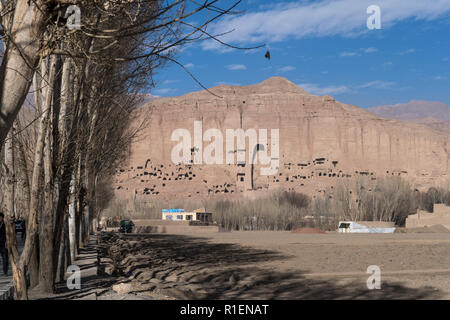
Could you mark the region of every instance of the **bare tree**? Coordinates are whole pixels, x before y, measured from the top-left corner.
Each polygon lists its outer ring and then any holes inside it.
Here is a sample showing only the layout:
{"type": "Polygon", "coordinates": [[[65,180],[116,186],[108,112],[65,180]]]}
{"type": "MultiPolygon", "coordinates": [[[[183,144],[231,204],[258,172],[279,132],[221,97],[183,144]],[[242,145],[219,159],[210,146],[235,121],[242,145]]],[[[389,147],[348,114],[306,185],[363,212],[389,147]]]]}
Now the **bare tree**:
{"type": "Polygon", "coordinates": [[[129,125],[136,120],[135,106],[141,90],[153,86],[153,74],[167,62],[179,63],[175,58],[178,48],[197,41],[213,39],[225,45],[216,36],[207,32],[207,25],[227,14],[231,14],[239,1],[233,1],[226,9],[219,8],[217,0],[199,2],[187,0],[30,0],[5,0],[0,2],[0,27],[3,52],[0,70],[0,148],[7,141],[3,150],[5,157],[4,195],[8,226],[8,244],[11,256],[16,299],[27,299],[26,272],[30,273],[33,285],[38,284],[45,292],[53,292],[55,281],[62,279],[67,262],[76,258],[77,248],[87,244],[90,234],[96,226],[99,206],[104,205],[97,192],[99,187],[104,188],[117,167],[126,157],[125,148],[116,147],[127,145],[138,133],[145,121],[135,127],[129,125]],[[25,187],[22,197],[25,203],[27,235],[22,254],[18,252],[14,226],[17,177],[21,178],[25,187]],[[23,124],[14,132],[10,130],[26,98],[32,81],[36,114],[35,120],[23,124]],[[66,23],[68,7],[74,4],[83,10],[82,28],[73,30],[66,23]],[[191,22],[195,16],[200,22],[197,26],[191,22]],[[17,154],[22,164],[18,166],[15,159],[17,154]],[[33,153],[28,151],[27,144],[32,146],[33,153]]]}

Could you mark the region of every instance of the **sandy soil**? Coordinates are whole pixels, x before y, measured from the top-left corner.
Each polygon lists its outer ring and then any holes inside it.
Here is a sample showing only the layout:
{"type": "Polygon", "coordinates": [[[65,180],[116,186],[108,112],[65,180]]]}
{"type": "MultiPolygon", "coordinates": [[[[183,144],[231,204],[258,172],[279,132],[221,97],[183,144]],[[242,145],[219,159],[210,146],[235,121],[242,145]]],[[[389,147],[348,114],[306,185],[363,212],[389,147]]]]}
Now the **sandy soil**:
{"type": "Polygon", "coordinates": [[[226,232],[190,235],[136,234],[128,235],[106,234],[101,237],[102,264],[108,273],[117,277],[117,283],[124,283],[124,290],[139,295],[162,295],[178,299],[390,299],[450,299],[450,234],[392,234],[388,235],[338,234],[298,234],[287,232],[226,232]],[[378,265],[381,270],[381,290],[368,290],[366,282],[369,276],[366,272],[369,265],[378,265]]]}

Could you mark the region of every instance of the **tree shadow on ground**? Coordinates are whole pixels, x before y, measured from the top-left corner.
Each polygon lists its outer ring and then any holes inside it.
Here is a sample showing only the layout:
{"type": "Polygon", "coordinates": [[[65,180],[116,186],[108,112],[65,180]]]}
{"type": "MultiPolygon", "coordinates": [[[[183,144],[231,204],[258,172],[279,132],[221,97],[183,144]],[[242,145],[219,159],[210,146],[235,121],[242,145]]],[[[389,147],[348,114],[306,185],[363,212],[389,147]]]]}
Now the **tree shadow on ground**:
{"type": "Polygon", "coordinates": [[[130,235],[103,235],[101,241],[107,250],[103,252],[115,262],[118,276],[122,276],[123,282],[137,282],[146,285],[158,278],[156,290],[179,299],[346,299],[435,299],[443,296],[443,292],[430,287],[418,288],[409,288],[399,282],[383,282],[380,290],[369,290],[366,285],[367,277],[343,279],[324,278],[320,279],[310,278],[303,272],[280,272],[269,265],[261,268],[258,264],[289,259],[290,257],[275,251],[263,250],[232,244],[223,244],[211,243],[207,239],[188,236],[151,234],[134,234],[130,235]]]}
{"type": "MultiPolygon", "coordinates": [[[[148,267],[178,263],[204,269],[210,267],[246,264],[282,260],[290,257],[275,251],[254,249],[255,248],[245,247],[236,244],[218,243],[211,243],[206,239],[192,236],[159,234],[134,234],[132,235],[123,235],[124,244],[120,246],[120,250],[113,249],[109,251],[110,256],[113,260],[121,262],[120,268],[125,270],[129,263],[124,259],[126,255],[133,262],[139,261],[144,263],[148,267]]],[[[132,268],[125,272],[130,273],[132,268]]]]}
{"type": "Polygon", "coordinates": [[[340,299],[348,300],[359,299],[437,299],[443,294],[432,288],[408,288],[400,283],[383,283],[380,290],[369,290],[366,285],[366,278],[354,279],[311,279],[301,273],[280,272],[259,268],[241,268],[209,274],[213,282],[201,284],[207,293],[201,298],[206,299],[262,299],[313,300],[317,299],[321,300],[340,299]]]}
{"type": "MultiPolygon", "coordinates": [[[[110,288],[117,280],[117,278],[109,276],[92,274],[93,275],[86,276],[81,279],[81,289],[69,289],[66,281],[59,282],[55,284],[55,294],[50,294],[42,293],[35,290],[30,291],[32,298],[38,300],[56,300],[81,299],[90,296],[95,292],[100,292],[104,290],[110,290],[110,288]]],[[[88,246],[78,249],[78,257],[82,256],[83,260],[95,259],[97,256],[97,247],[93,244],[89,244],[88,246]]],[[[96,259],[94,262],[83,264],[79,267],[81,271],[98,266],[96,259]]]]}

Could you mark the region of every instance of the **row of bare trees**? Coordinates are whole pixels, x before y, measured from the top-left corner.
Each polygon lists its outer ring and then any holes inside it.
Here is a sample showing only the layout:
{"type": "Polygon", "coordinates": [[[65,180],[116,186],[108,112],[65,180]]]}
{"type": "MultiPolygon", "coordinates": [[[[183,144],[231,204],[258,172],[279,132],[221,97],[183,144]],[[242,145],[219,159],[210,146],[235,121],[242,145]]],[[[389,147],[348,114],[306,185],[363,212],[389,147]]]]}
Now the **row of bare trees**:
{"type": "Polygon", "coordinates": [[[63,279],[65,267],[75,258],[77,249],[85,245],[96,220],[96,195],[97,185],[109,177],[125,155],[123,146],[128,144],[139,129],[133,120],[137,114],[132,109],[137,99],[124,79],[129,75],[125,63],[120,66],[96,64],[80,59],[52,54],[39,60],[40,72],[35,73],[33,82],[34,106],[22,109],[21,118],[36,118],[36,122],[31,125],[27,122],[16,120],[5,142],[4,155],[5,162],[3,180],[5,188],[3,205],[6,216],[10,253],[17,299],[26,297],[25,275],[29,270],[32,286],[39,285],[44,292],[53,292],[55,281],[63,279]],[[26,216],[27,236],[21,255],[15,242],[14,219],[26,216]],[[19,210],[17,203],[23,204],[19,210]],[[20,188],[21,194],[15,195],[20,188]]]}
{"type": "Polygon", "coordinates": [[[47,293],[55,292],[55,283],[63,279],[66,267],[74,261],[78,249],[86,245],[90,234],[96,227],[99,209],[107,203],[109,192],[98,192],[111,187],[111,177],[120,162],[125,159],[127,146],[145,124],[146,116],[135,110],[141,92],[152,86],[154,73],[168,61],[178,63],[173,57],[179,47],[197,41],[217,38],[206,31],[207,25],[223,15],[231,13],[239,1],[235,1],[226,9],[219,8],[216,0],[196,1],[176,0],[172,1],[154,0],[0,0],[2,53],[0,72],[0,145],[2,149],[1,192],[1,207],[5,214],[8,247],[13,273],[15,299],[27,299],[29,287],[36,287],[47,293]],[[67,9],[75,4],[82,14],[80,29],[67,28],[67,9]],[[27,236],[21,252],[17,244],[14,221],[18,218],[25,218],[27,236]]]}
{"type": "Polygon", "coordinates": [[[386,221],[395,222],[398,226],[403,226],[408,215],[416,213],[418,209],[433,212],[434,204],[439,203],[450,205],[450,193],[447,188],[437,188],[433,187],[429,188],[427,192],[422,192],[416,189],[406,180],[398,176],[377,178],[375,181],[366,177],[359,177],[348,180],[339,184],[333,189],[328,189],[321,196],[316,198],[312,204],[312,209],[315,215],[330,216],[334,216],[338,220],[367,221],[386,221]]]}

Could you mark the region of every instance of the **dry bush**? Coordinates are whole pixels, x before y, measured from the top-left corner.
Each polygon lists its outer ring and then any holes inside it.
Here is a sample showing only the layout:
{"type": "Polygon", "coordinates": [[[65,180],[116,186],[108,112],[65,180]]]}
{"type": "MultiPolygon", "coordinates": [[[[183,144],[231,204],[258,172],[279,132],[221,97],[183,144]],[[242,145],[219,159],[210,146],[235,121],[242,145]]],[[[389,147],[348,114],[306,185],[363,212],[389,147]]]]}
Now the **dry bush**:
{"type": "Polygon", "coordinates": [[[436,200],[436,199],[434,194],[429,192],[431,188],[426,193],[422,192],[417,192],[417,194],[416,198],[418,202],[418,209],[427,211],[431,213],[434,211],[434,204],[436,200]]]}
{"type": "Polygon", "coordinates": [[[417,208],[417,202],[415,198],[414,192],[409,184],[405,180],[400,177],[388,177],[378,179],[375,181],[363,178],[358,178],[338,185],[335,191],[330,191],[325,195],[315,200],[312,207],[314,212],[321,214],[333,214],[337,220],[368,221],[390,221],[394,222],[398,225],[403,225],[407,216],[416,212],[417,208]]]}
{"type": "Polygon", "coordinates": [[[441,203],[441,195],[438,189],[434,187],[430,187],[427,192],[426,195],[429,199],[430,202],[434,204],[435,203],[441,203]]]}
{"type": "Polygon", "coordinates": [[[308,209],[304,207],[298,207],[280,197],[278,192],[269,196],[252,200],[248,199],[230,200],[213,200],[207,202],[207,208],[214,213],[214,220],[225,228],[231,230],[290,230],[307,225],[306,215],[307,216],[308,209]]]}
{"type": "Polygon", "coordinates": [[[207,202],[208,210],[214,212],[214,220],[225,228],[232,230],[290,230],[301,227],[308,226],[316,226],[307,217],[311,200],[309,196],[296,192],[276,191],[271,194],[254,200],[247,199],[231,200],[212,200],[207,202]]]}
{"type": "Polygon", "coordinates": [[[431,213],[434,211],[434,204],[445,204],[446,206],[450,206],[450,191],[441,187],[430,187],[427,192],[417,192],[418,205],[418,209],[427,211],[431,213]]]}
{"type": "Polygon", "coordinates": [[[107,214],[111,216],[119,215],[124,218],[137,219],[161,219],[161,211],[165,208],[183,208],[188,211],[204,208],[213,213],[213,219],[224,228],[231,230],[291,230],[303,227],[317,227],[323,230],[336,230],[339,220],[365,221],[391,221],[400,226],[404,225],[407,215],[416,213],[418,208],[425,208],[432,211],[433,201],[450,201],[450,192],[442,190],[421,193],[412,189],[409,183],[400,177],[379,178],[375,181],[365,178],[359,178],[346,181],[312,200],[309,196],[298,192],[277,191],[257,199],[237,199],[233,200],[221,199],[213,199],[205,201],[191,199],[187,200],[180,199],[172,201],[157,200],[150,202],[135,201],[127,204],[116,200],[112,203],[107,214]]]}
{"type": "Polygon", "coordinates": [[[297,208],[305,208],[309,207],[311,201],[310,197],[304,194],[293,191],[285,191],[280,194],[278,198],[279,204],[289,204],[296,207],[297,208]]]}
{"type": "Polygon", "coordinates": [[[102,216],[107,217],[114,217],[119,216],[123,218],[136,219],[161,219],[161,213],[162,209],[173,208],[182,208],[187,211],[191,211],[199,208],[205,208],[209,211],[213,212],[213,218],[217,223],[230,230],[289,230],[305,226],[318,226],[310,219],[304,219],[308,214],[308,208],[311,201],[309,197],[300,193],[290,192],[275,192],[268,196],[254,200],[247,199],[231,200],[214,199],[205,201],[197,200],[177,200],[171,201],[157,200],[150,202],[135,201],[127,203],[123,201],[115,200],[103,211],[102,216]]]}
{"type": "Polygon", "coordinates": [[[446,195],[445,196],[444,202],[446,206],[450,206],[450,191],[447,191],[446,195]]]}
{"type": "Polygon", "coordinates": [[[180,200],[168,201],[162,200],[144,201],[140,200],[128,201],[116,198],[110,202],[107,208],[102,211],[102,217],[114,217],[119,216],[125,219],[161,219],[161,215],[162,209],[175,208],[183,208],[188,211],[194,210],[199,208],[204,207],[205,203],[201,201],[191,200],[180,200]]]}
{"type": "Polygon", "coordinates": [[[445,204],[450,207],[450,194],[449,190],[441,187],[434,188],[436,187],[431,187],[427,192],[427,193],[432,200],[433,203],[441,204],[445,204]]]}

